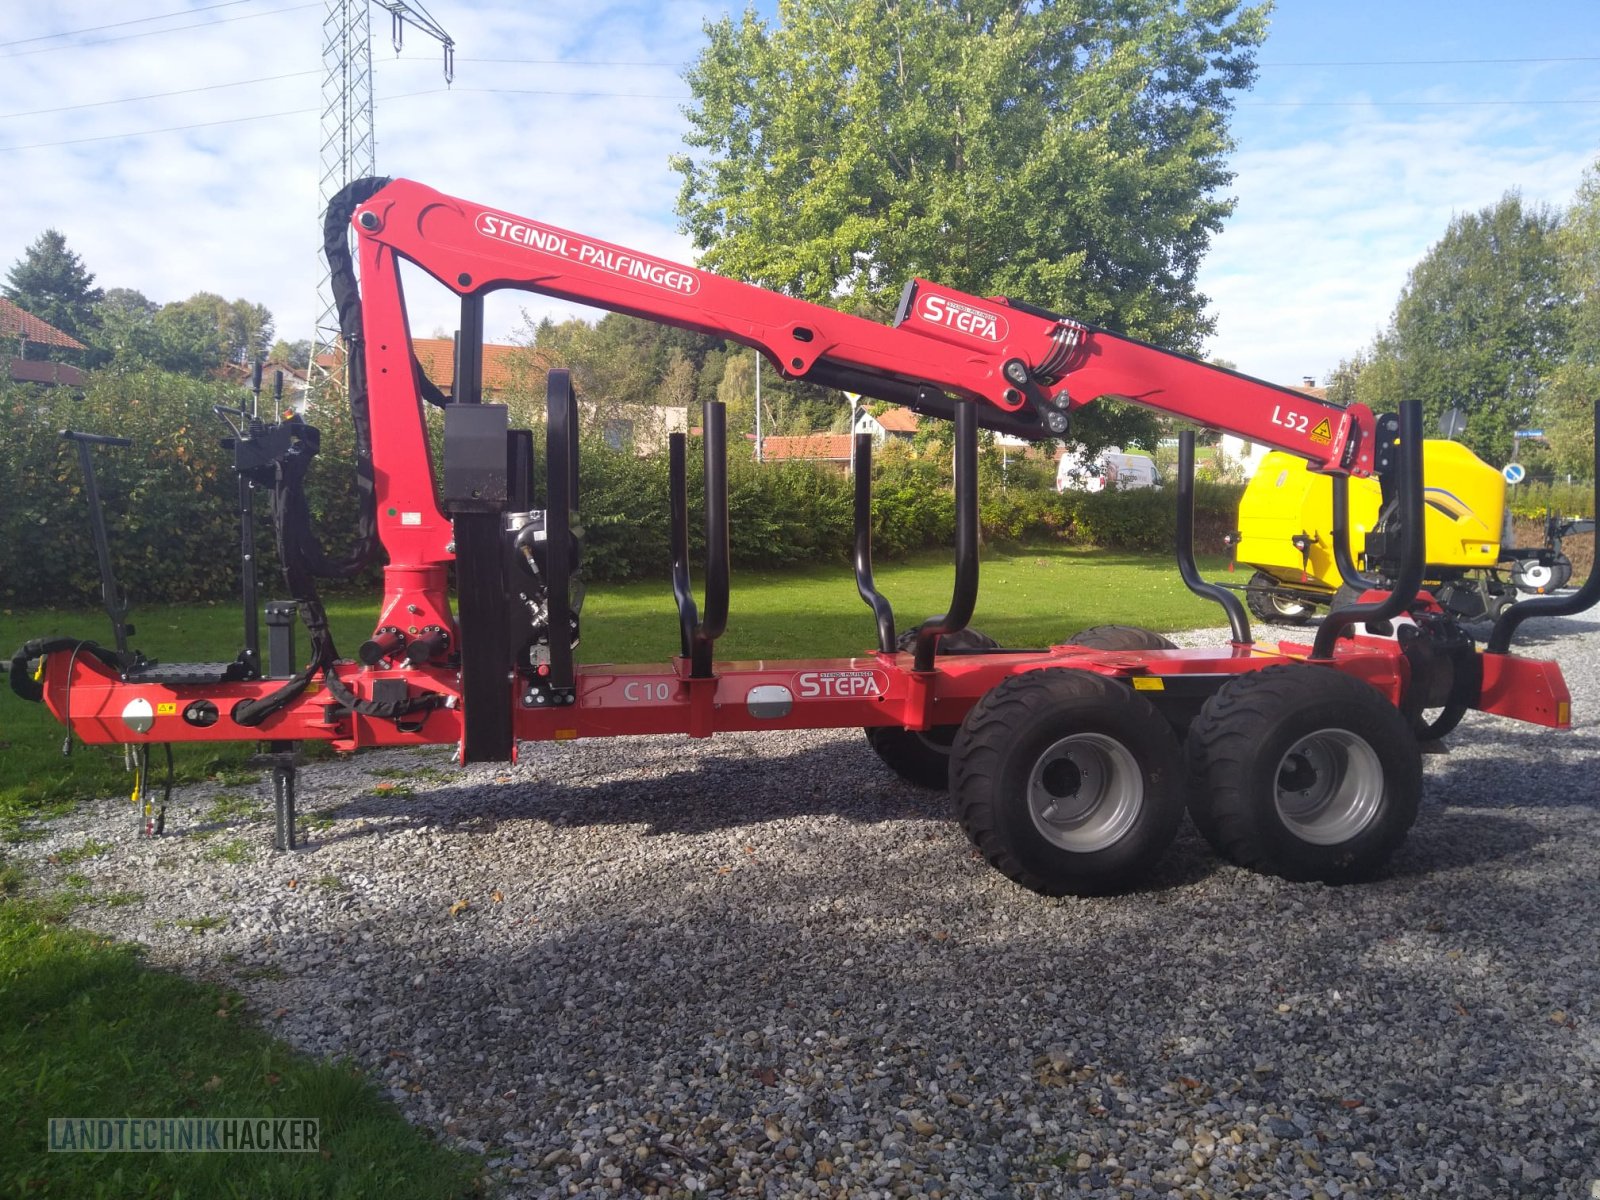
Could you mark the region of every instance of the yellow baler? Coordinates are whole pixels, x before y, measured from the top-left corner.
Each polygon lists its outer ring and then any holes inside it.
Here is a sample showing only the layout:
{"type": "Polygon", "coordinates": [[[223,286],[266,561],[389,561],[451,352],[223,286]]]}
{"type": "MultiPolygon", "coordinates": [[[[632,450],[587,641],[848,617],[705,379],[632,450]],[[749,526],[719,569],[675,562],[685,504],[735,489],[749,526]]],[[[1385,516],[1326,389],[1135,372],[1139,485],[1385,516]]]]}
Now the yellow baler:
{"type": "MultiPolygon", "coordinates": [[[[1235,559],[1255,571],[1245,590],[1253,612],[1264,620],[1296,622],[1308,619],[1319,605],[1330,604],[1343,581],[1335,563],[1332,542],[1332,479],[1307,471],[1305,460],[1277,451],[1266,454],[1240,501],[1235,559]]],[[[1492,607],[1497,598],[1515,596],[1513,587],[1492,573],[1501,560],[1505,510],[1505,485],[1501,474],[1458,442],[1430,439],[1424,443],[1426,577],[1430,586],[1466,579],[1469,573],[1486,572],[1471,589],[1481,593],[1477,616],[1492,607]]],[[[1351,479],[1349,490],[1351,555],[1361,566],[1369,532],[1378,526],[1382,493],[1377,479],[1351,479]]]]}

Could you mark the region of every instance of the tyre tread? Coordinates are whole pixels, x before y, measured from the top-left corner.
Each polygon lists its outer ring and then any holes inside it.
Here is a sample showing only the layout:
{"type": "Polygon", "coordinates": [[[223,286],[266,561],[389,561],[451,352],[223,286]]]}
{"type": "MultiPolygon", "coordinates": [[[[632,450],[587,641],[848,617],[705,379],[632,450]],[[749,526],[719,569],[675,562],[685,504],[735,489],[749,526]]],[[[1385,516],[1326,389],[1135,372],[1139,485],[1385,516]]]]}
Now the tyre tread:
{"type": "MultiPolygon", "coordinates": [[[[1353,705],[1371,704],[1374,696],[1382,697],[1364,681],[1329,668],[1282,663],[1237,677],[1211,698],[1191,725],[1187,739],[1190,816],[1198,830],[1221,857],[1239,866],[1295,879],[1320,878],[1327,882],[1342,882],[1370,874],[1371,863],[1309,872],[1281,860],[1258,825],[1245,784],[1246,764],[1260,741],[1260,730],[1268,728],[1304,696],[1308,671],[1327,672],[1327,681],[1319,685],[1330,693],[1342,689],[1353,705]]],[[[1401,788],[1420,789],[1420,765],[1405,719],[1393,708],[1396,730],[1404,729],[1409,736],[1395,742],[1397,750],[1412,752],[1417,778],[1400,781],[1401,788]]],[[[1415,818],[1415,805],[1399,831],[1396,845],[1415,818]]]]}
{"type": "Polygon", "coordinates": [[[1162,720],[1148,701],[1108,678],[1072,669],[1046,668],[1011,677],[982,696],[964,721],[951,758],[950,792],[958,821],[974,846],[991,866],[1025,888],[1050,896],[1106,891],[1121,884],[1116,880],[1069,882],[1044,876],[1025,865],[996,827],[994,798],[1000,789],[1006,743],[1025,720],[1042,708],[1062,703],[1062,678],[1095,680],[1101,687],[1095,702],[1140,721],[1162,720]]]}
{"type": "Polygon", "coordinates": [[[1169,649],[1178,649],[1177,645],[1166,637],[1143,627],[1118,624],[1103,624],[1081,630],[1068,639],[1067,644],[1111,651],[1127,651],[1169,649]]]}

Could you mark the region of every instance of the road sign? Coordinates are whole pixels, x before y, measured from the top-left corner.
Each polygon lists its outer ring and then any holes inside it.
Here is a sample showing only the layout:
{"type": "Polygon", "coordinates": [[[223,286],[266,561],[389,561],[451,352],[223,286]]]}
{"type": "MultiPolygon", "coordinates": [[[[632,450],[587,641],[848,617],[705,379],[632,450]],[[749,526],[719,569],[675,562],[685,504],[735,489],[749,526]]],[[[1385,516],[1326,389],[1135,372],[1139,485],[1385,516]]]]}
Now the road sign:
{"type": "Polygon", "coordinates": [[[1505,466],[1502,471],[1503,476],[1507,483],[1515,485],[1521,482],[1526,476],[1525,468],[1520,463],[1510,463],[1505,466]]]}
{"type": "Polygon", "coordinates": [[[1546,432],[1542,429],[1529,429],[1525,430],[1516,430],[1514,436],[1519,439],[1530,438],[1543,438],[1546,432]]]}

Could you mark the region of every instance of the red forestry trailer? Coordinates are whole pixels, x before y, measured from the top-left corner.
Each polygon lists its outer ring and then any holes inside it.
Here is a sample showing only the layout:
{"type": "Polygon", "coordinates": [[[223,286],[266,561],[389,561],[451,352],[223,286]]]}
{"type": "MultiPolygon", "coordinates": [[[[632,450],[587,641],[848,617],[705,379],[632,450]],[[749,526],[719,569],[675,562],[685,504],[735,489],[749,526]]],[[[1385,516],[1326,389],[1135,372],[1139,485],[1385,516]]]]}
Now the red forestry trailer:
{"type": "MultiPolygon", "coordinates": [[[[1168,848],[1186,805],[1201,833],[1230,861],[1293,878],[1344,881],[1375,873],[1402,841],[1417,812],[1421,782],[1419,739],[1432,710],[1468,708],[1557,728],[1570,724],[1570,698],[1557,664],[1510,654],[1511,636],[1526,617],[1580,612],[1600,599],[1600,571],[1572,595],[1524,600],[1501,614],[1483,648],[1422,590],[1421,410],[1408,401],[1395,416],[1336,406],[1004,297],[975,297],[913,279],[888,327],[435,191],[413,181],[372,179],[349,186],[330,209],[325,234],[349,361],[364,519],[353,555],[331,562],[311,529],[301,484],[318,449],[318,430],[297,415],[269,422],[228,409],[244,525],[245,648],[230,664],[155,663],[131,648],[98,510],[92,507],[115,646],[64,638],[26,644],[11,659],[11,681],[87,743],[132,745],[147,798],[150,747],[190,741],[263,741],[273,766],[280,849],[294,848],[295,746],[317,740],[341,750],[453,743],[461,763],[514,760],[518,741],[853,726],[904,779],[951,790],[956,817],[990,862],[1019,884],[1046,894],[1101,892],[1134,883],[1168,848]],[[682,648],[670,662],[633,666],[579,662],[578,412],[568,373],[549,372],[542,494],[536,494],[533,433],[510,427],[505,406],[480,402],[483,296],[506,287],[572,300],[754,346],[784,375],[888,401],[954,422],[955,577],[949,609],[902,632],[871,568],[871,439],[856,436],[854,576],[877,630],[871,650],[831,660],[728,662],[714,654],[730,618],[725,420],[719,403],[704,412],[704,596],[697,602],[691,579],[685,436],[670,438],[672,585],[682,648]],[[1201,578],[1193,557],[1193,434],[1179,439],[1177,562],[1187,587],[1223,607],[1232,637],[1218,648],[1182,649],[1143,629],[1103,626],[1039,649],[1003,648],[968,628],[979,588],[977,446],[980,426],[1041,440],[1066,434],[1073,410],[1102,396],[1124,400],[1295,453],[1334,478],[1337,513],[1345,517],[1347,476],[1378,474],[1399,510],[1395,576],[1326,618],[1309,644],[1255,642],[1238,596],[1201,578]],[[415,362],[399,275],[412,262],[461,297],[460,348],[453,398],[433,393],[415,362]],[[386,551],[385,594],[372,636],[350,660],[334,648],[314,579],[358,570],[386,551]],[[290,600],[267,605],[269,662],[261,663],[250,506],[253,492],[268,492],[290,600]],[[437,476],[430,460],[424,403],[443,405],[444,448],[437,476]],[[293,653],[295,613],[312,643],[304,665],[293,653]]],[[[1342,519],[1333,534],[1347,578],[1357,580],[1342,519]]],[[[158,832],[161,814],[147,799],[143,829],[158,832]]],[[[73,435],[91,476],[91,435],[73,435]]]]}

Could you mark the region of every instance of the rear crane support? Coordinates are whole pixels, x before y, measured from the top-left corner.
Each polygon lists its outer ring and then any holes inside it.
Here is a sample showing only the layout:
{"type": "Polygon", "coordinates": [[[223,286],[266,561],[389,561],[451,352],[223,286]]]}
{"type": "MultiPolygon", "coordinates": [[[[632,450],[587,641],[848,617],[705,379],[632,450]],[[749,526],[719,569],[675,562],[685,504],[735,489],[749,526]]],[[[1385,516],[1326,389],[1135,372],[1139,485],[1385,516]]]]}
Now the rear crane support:
{"type": "Polygon", "coordinates": [[[977,416],[973,402],[963,401],[956,404],[954,422],[955,576],[951,604],[944,615],[927,619],[919,626],[913,651],[915,672],[932,671],[938,638],[964,630],[971,620],[977,601],[979,581],[979,522],[977,448],[977,416]]]}
{"type": "Polygon", "coordinates": [[[1389,620],[1408,610],[1415,601],[1423,581],[1425,552],[1422,414],[1420,400],[1402,400],[1398,417],[1385,416],[1379,419],[1377,441],[1380,470],[1384,469],[1384,455],[1396,455],[1396,492],[1401,525],[1401,565],[1391,591],[1381,602],[1335,607],[1323,620],[1315,637],[1312,658],[1327,661],[1341,632],[1358,623],[1372,624],[1389,620]]]}

